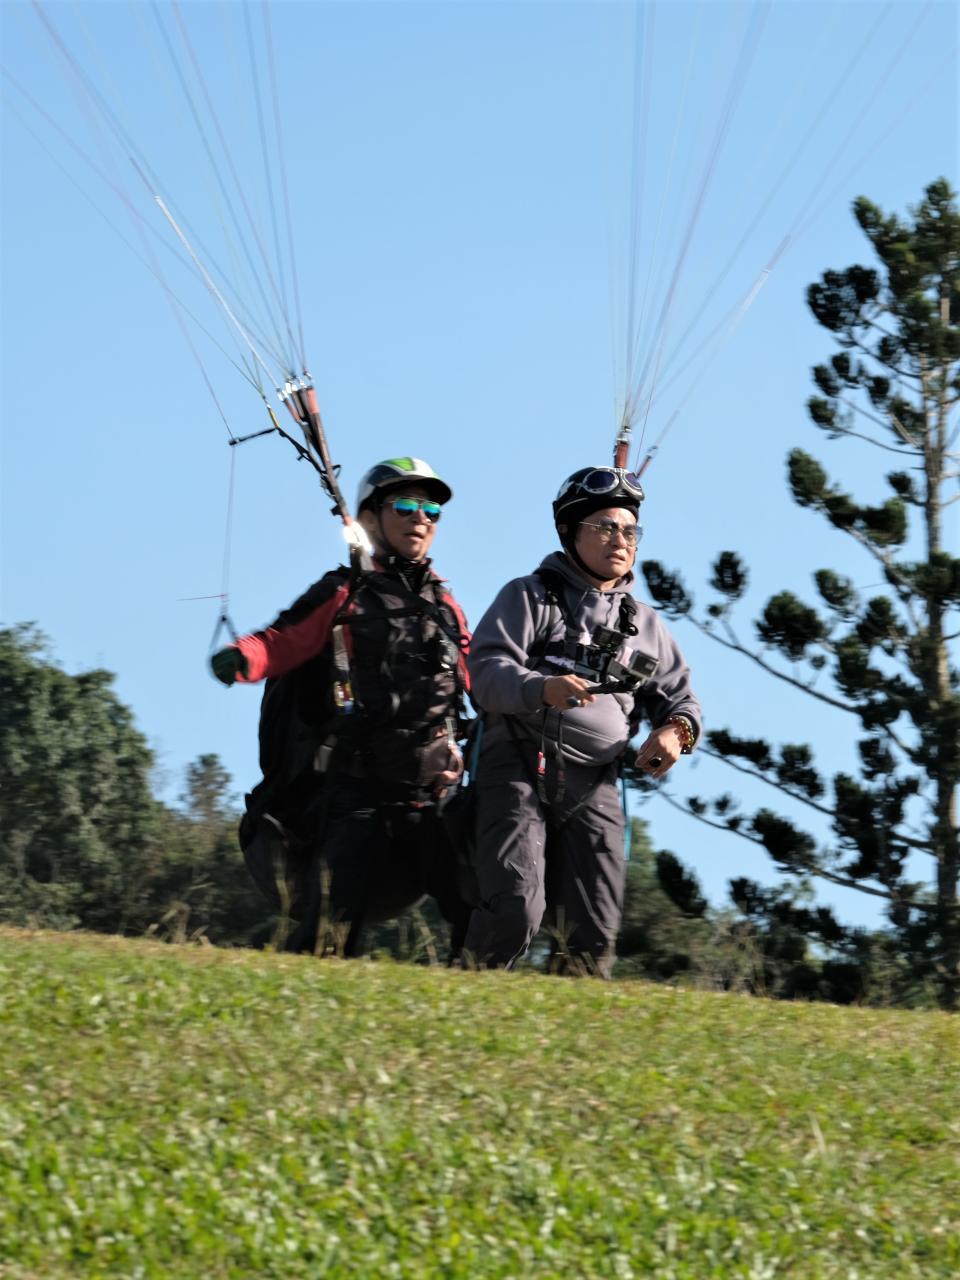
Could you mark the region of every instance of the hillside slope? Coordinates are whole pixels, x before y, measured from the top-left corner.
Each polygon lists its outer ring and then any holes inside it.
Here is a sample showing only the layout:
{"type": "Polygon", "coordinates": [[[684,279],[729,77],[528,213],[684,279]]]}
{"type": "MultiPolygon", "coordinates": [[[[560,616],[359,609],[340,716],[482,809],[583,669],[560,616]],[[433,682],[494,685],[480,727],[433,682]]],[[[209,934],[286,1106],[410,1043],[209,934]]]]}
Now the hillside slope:
{"type": "Polygon", "coordinates": [[[7,1277],[518,1277],[858,1277],[953,1277],[960,1273],[960,1022],[938,1013],[901,1013],[793,1005],[633,984],[452,972],[367,962],[346,963],[77,935],[0,931],[0,1275],[7,1277]]]}

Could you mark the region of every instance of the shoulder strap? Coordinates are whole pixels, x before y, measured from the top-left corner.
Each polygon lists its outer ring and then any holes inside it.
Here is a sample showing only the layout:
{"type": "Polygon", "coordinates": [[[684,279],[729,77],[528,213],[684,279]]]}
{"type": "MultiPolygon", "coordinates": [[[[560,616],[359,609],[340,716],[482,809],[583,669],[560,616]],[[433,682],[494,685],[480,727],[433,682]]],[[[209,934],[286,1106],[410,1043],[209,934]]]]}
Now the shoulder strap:
{"type": "Polygon", "coordinates": [[[547,602],[555,607],[568,625],[570,621],[569,613],[566,607],[563,576],[557,570],[540,567],[533,574],[543,583],[547,602]]]}
{"type": "MultiPolygon", "coordinates": [[[[390,578],[388,590],[410,600],[410,604],[397,608],[383,608],[378,616],[390,619],[416,616],[427,617],[434,622],[450,649],[450,667],[456,682],[459,717],[465,719],[465,696],[467,685],[462,665],[465,637],[460,627],[458,610],[447,605],[454,620],[447,618],[440,606],[447,601],[448,593],[437,578],[428,578],[424,584],[431,588],[433,600],[429,600],[400,581],[390,578]]],[[[375,570],[353,576],[350,593],[334,619],[331,632],[331,643],[333,655],[334,699],[338,712],[349,714],[354,707],[354,694],[351,668],[352,650],[349,628],[355,600],[361,588],[368,587],[378,594],[381,575],[375,570]]]]}
{"type": "Polygon", "coordinates": [[[538,578],[544,586],[545,599],[549,609],[548,623],[544,632],[537,635],[528,650],[528,660],[539,660],[549,653],[562,654],[565,650],[569,639],[576,636],[573,621],[566,606],[564,591],[564,579],[556,570],[541,568],[534,571],[533,577],[538,578]],[[565,625],[566,634],[563,642],[553,642],[552,637],[555,621],[557,614],[562,619],[565,625]]]}
{"type": "Polygon", "coordinates": [[[638,634],[638,629],[634,622],[637,611],[637,604],[631,594],[625,592],[621,595],[618,628],[625,636],[634,636],[638,634]]]}
{"type": "MultiPolygon", "coordinates": [[[[564,577],[554,569],[539,567],[534,574],[544,585],[546,600],[551,609],[550,621],[545,634],[536,637],[528,652],[528,658],[538,660],[549,655],[564,654],[570,658],[581,650],[580,629],[567,607],[564,577]],[[555,617],[553,610],[559,613],[565,624],[565,636],[563,643],[551,640],[555,617]]],[[[637,611],[637,603],[627,591],[620,595],[617,629],[625,638],[639,634],[634,621],[637,611]]]]}
{"type": "MultiPolygon", "coordinates": [[[[429,579],[426,584],[431,587],[434,597],[432,601],[411,589],[399,579],[389,579],[389,589],[392,594],[396,594],[409,600],[409,604],[396,608],[384,608],[379,616],[390,618],[421,616],[429,617],[453,640],[459,644],[461,632],[456,620],[452,626],[439,607],[448,594],[437,579],[429,579]]],[[[348,621],[354,597],[362,587],[368,587],[379,594],[379,580],[382,576],[375,571],[359,576],[351,587],[351,592],[334,621],[339,624],[348,621]]],[[[452,611],[456,619],[456,609],[452,611]]]]}

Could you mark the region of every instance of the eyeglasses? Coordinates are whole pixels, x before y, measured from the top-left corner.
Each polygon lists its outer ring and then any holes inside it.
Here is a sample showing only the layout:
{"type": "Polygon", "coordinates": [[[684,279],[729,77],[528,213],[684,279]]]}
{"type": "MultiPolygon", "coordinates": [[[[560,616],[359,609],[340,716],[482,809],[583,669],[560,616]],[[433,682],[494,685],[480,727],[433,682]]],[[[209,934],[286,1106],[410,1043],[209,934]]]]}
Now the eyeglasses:
{"type": "Polygon", "coordinates": [[[611,521],[592,522],[582,521],[581,525],[596,530],[598,538],[605,543],[610,542],[618,533],[628,546],[635,546],[642,533],[641,527],[636,525],[621,525],[611,521]]]}
{"type": "Polygon", "coordinates": [[[411,517],[422,511],[427,520],[431,523],[437,523],[441,515],[441,504],[434,501],[418,499],[411,497],[402,497],[391,500],[388,504],[396,514],[402,517],[411,517]]]}

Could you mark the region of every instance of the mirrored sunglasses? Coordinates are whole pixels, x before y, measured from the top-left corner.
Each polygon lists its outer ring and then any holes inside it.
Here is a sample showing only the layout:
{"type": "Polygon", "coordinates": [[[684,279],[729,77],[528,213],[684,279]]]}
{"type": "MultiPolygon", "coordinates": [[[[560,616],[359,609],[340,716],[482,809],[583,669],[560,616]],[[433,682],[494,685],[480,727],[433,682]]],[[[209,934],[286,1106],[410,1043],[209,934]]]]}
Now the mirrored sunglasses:
{"type": "Polygon", "coordinates": [[[388,504],[396,514],[402,517],[414,516],[421,511],[428,521],[435,524],[439,520],[441,513],[441,505],[435,501],[418,499],[410,497],[401,497],[391,500],[388,504]]]}

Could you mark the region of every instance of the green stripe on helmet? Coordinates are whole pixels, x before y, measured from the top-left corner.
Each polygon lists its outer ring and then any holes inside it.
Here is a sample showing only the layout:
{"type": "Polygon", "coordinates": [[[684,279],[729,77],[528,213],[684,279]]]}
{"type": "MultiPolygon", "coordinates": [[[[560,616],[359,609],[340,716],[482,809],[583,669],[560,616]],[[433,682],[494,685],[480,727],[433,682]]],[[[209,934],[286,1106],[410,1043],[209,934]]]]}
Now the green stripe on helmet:
{"type": "Polygon", "coordinates": [[[421,480],[430,496],[441,503],[446,503],[452,496],[451,489],[424,460],[411,456],[402,456],[397,458],[386,459],[374,465],[362,477],[358,491],[357,504],[358,511],[376,496],[400,485],[406,485],[421,480]]]}

